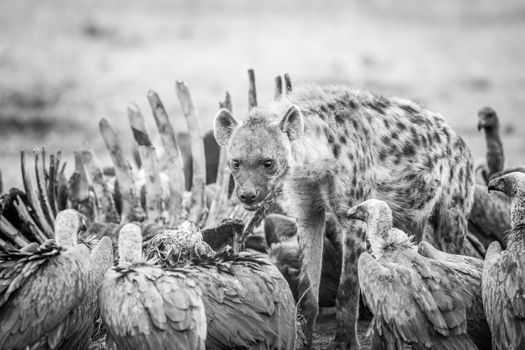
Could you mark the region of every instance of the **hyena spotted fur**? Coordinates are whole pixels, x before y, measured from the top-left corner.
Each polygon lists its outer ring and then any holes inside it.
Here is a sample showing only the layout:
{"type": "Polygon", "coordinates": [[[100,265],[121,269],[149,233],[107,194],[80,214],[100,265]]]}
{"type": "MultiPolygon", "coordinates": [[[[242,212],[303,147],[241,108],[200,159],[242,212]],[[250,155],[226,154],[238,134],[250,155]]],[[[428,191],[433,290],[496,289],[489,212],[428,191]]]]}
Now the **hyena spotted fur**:
{"type": "Polygon", "coordinates": [[[381,97],[340,86],[325,87],[307,86],[266,106],[253,108],[244,122],[239,122],[224,108],[216,116],[214,130],[217,141],[221,146],[227,146],[228,163],[236,183],[236,194],[241,203],[249,210],[257,208],[278,182],[282,182],[285,191],[290,198],[292,210],[298,221],[298,233],[302,262],[301,283],[298,291],[304,295],[301,305],[301,313],[305,316],[307,348],[311,347],[313,329],[318,311],[317,303],[321,268],[325,212],[329,211],[336,217],[343,233],[343,266],[337,300],[337,329],[332,348],[358,348],[356,333],[359,291],[357,276],[357,260],[364,247],[364,228],[346,218],[347,209],[372,197],[386,201],[392,209],[395,226],[415,235],[416,240],[426,239],[447,252],[462,253],[469,214],[473,199],[473,166],[471,155],[466,145],[439,114],[427,110],[408,100],[381,97]]]}

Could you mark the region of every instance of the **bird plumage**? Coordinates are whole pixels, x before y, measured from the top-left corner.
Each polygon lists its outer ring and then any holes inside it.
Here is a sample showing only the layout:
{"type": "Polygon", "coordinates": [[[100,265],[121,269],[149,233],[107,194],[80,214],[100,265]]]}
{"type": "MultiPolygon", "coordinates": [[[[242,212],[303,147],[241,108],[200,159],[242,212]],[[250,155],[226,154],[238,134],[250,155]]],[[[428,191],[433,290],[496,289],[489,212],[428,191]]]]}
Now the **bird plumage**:
{"type": "Polygon", "coordinates": [[[174,269],[185,271],[186,275],[196,281],[203,292],[202,298],[205,306],[208,323],[206,346],[211,349],[292,349],[295,341],[295,302],[286,281],[277,269],[263,255],[248,253],[234,254],[229,248],[216,253],[203,241],[202,233],[193,225],[185,222],[175,230],[160,231],[147,245],[145,250],[147,258],[155,261],[167,271],[174,269]]]}
{"type": "Polygon", "coordinates": [[[195,281],[182,270],[167,271],[145,262],[142,258],[142,235],[139,227],[133,224],[127,224],[121,230],[119,236],[119,266],[112,268],[106,272],[99,292],[101,309],[100,313],[108,334],[107,340],[109,348],[124,349],[204,349],[206,336],[206,315],[201,297],[202,293],[195,281]]]}
{"type": "Polygon", "coordinates": [[[467,334],[467,309],[472,305],[474,296],[470,290],[464,288],[460,277],[452,267],[424,257],[418,254],[410,237],[400,230],[392,229],[392,213],[384,201],[369,200],[349,210],[349,217],[367,222],[367,235],[371,244],[373,256],[366,252],[361,254],[358,264],[359,283],[366,303],[374,315],[371,327],[373,335],[373,348],[403,349],[403,344],[408,344],[417,349],[477,349],[475,345],[467,334]]]}
{"type": "Polygon", "coordinates": [[[91,253],[85,244],[78,244],[78,235],[85,228],[83,216],[74,210],[69,209],[58,213],[54,225],[55,240],[48,240],[39,246],[34,242],[18,252],[11,252],[0,257],[0,270],[2,302],[1,311],[7,322],[3,323],[1,335],[0,347],[13,348],[22,348],[28,345],[39,348],[60,349],[88,349],[94,319],[98,313],[98,289],[105,271],[113,264],[112,246],[110,238],[104,238],[96,245],[91,253]]]}
{"type": "Polygon", "coordinates": [[[487,323],[483,307],[481,284],[483,264],[483,260],[469,256],[445,253],[435,248],[429,243],[422,241],[418,247],[418,253],[425,257],[433,259],[440,263],[448,265],[450,267],[461,276],[462,288],[470,288],[473,298],[473,303],[467,310],[467,332],[479,349],[485,349],[490,350],[492,342],[491,337],[490,330],[487,323]]]}
{"type": "Polygon", "coordinates": [[[94,247],[91,252],[89,259],[90,265],[89,269],[88,282],[85,294],[80,304],[72,310],[65,320],[49,336],[50,340],[48,342],[53,349],[87,349],[93,331],[95,319],[99,314],[99,309],[98,291],[101,285],[105,273],[113,264],[113,249],[111,241],[109,237],[103,237],[94,247]]]}
{"type": "Polygon", "coordinates": [[[293,297],[286,281],[277,269],[262,255],[246,253],[234,254],[227,251],[214,256],[179,264],[197,283],[203,291],[203,298],[208,320],[208,336],[206,343],[208,349],[293,349],[295,338],[295,306],[293,297]]]}
{"type": "Polygon", "coordinates": [[[503,170],[505,160],[503,146],[500,135],[500,126],[497,114],[491,107],[485,107],[478,112],[478,130],[484,130],[487,150],[486,157],[487,163],[477,167],[476,172],[478,178],[481,178],[481,184],[487,184],[491,178],[493,174],[497,173],[503,170]]]}
{"type": "Polygon", "coordinates": [[[483,304],[489,326],[492,332],[493,346],[497,349],[525,349],[525,195],[525,173],[511,173],[494,179],[489,182],[488,189],[502,192],[511,198],[511,227],[507,236],[507,247],[504,251],[498,242],[492,242],[487,251],[483,268],[482,287],[483,304]]]}
{"type": "Polygon", "coordinates": [[[85,246],[81,245],[64,250],[52,241],[47,241],[34,252],[16,252],[0,255],[0,312],[2,319],[0,326],[0,348],[13,349],[22,349],[35,343],[53,331],[81,301],[88,285],[89,271],[86,267],[89,262],[89,249],[85,246]]]}

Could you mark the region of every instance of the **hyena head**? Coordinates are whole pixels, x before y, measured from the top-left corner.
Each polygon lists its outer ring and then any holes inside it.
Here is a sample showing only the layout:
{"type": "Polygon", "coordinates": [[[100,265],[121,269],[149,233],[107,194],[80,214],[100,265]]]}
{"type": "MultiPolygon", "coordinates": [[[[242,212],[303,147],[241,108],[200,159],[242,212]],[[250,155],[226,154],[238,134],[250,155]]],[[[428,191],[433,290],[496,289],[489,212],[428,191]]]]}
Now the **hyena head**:
{"type": "Polygon", "coordinates": [[[228,165],[236,183],[236,195],[243,206],[249,210],[254,210],[260,206],[263,200],[267,198],[275,185],[287,172],[291,161],[291,142],[299,138],[303,134],[304,128],[303,116],[296,106],[291,106],[285,113],[281,115],[256,108],[251,111],[247,121],[240,123],[225,109],[221,109],[216,116],[214,126],[214,132],[217,143],[221,146],[226,147],[228,165]]]}

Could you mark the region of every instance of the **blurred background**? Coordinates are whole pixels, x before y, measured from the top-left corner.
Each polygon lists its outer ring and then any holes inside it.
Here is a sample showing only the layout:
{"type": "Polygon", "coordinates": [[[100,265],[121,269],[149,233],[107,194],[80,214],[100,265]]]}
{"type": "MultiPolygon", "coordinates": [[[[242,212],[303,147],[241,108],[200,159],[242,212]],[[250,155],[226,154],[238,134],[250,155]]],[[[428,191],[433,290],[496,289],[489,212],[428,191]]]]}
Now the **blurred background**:
{"type": "Polygon", "coordinates": [[[516,0],[445,0],[439,1],[395,0],[316,1],[171,0],[15,1],[0,0],[0,162],[5,188],[21,185],[19,152],[41,146],[51,151],[62,150],[67,159],[72,160],[72,152],[89,140],[105,165],[111,164],[98,129],[98,120],[107,117],[129,149],[132,139],[125,108],[131,100],[137,103],[148,120],[150,133],[155,132],[146,95],[150,88],[159,93],[177,130],[186,130],[174,88],[175,80],[184,80],[190,88],[200,113],[203,131],[211,129],[213,119],[226,90],[232,94],[234,114],[243,119],[247,110],[248,67],[255,69],[259,104],[272,100],[274,76],[288,72],[295,86],[304,83],[341,83],[383,94],[413,99],[444,115],[472,149],[475,159],[483,159],[485,151],[484,136],[477,131],[477,111],[485,105],[492,106],[499,113],[508,166],[525,163],[525,130],[523,112],[525,105],[525,2],[516,0]]]}

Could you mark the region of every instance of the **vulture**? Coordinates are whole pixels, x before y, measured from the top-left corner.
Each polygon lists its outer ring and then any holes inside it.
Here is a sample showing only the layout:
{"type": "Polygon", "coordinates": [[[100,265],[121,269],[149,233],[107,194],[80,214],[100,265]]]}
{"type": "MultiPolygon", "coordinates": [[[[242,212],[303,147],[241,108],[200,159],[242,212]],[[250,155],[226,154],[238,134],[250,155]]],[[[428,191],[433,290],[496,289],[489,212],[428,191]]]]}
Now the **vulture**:
{"type": "Polygon", "coordinates": [[[55,240],[48,240],[40,245],[32,243],[20,250],[8,252],[0,255],[0,312],[2,319],[0,326],[0,349],[23,349],[28,346],[35,348],[68,349],[72,348],[87,349],[92,328],[93,320],[97,312],[97,291],[103,275],[112,263],[112,247],[109,238],[101,240],[91,253],[86,245],[78,243],[78,234],[84,228],[83,219],[79,213],[71,209],[59,212],[55,220],[54,227],[55,240]]]}
{"type": "Polygon", "coordinates": [[[352,208],[347,212],[350,219],[360,220],[367,223],[367,238],[369,239],[373,256],[366,252],[361,254],[358,261],[358,275],[360,287],[366,303],[374,316],[371,323],[372,341],[372,349],[403,349],[405,344],[417,349],[478,349],[467,333],[467,312],[475,301],[472,288],[454,269],[454,265],[444,263],[419,255],[411,238],[404,232],[392,227],[392,212],[386,203],[372,198],[352,208]]]}
{"type": "Polygon", "coordinates": [[[197,261],[176,263],[174,266],[188,271],[188,276],[194,279],[203,292],[203,297],[208,323],[208,330],[206,345],[208,349],[294,349],[296,328],[295,309],[294,299],[286,281],[277,268],[270,263],[263,255],[242,252],[234,255],[229,249],[209,257],[203,257],[197,261]]]}
{"type": "Polygon", "coordinates": [[[488,191],[499,191],[511,198],[511,226],[507,236],[507,246],[504,251],[498,242],[492,242],[487,251],[483,267],[482,282],[482,292],[484,308],[488,323],[492,333],[493,345],[494,349],[525,349],[525,173],[513,172],[491,180],[488,186],[488,191]]]}
{"type": "Polygon", "coordinates": [[[477,177],[481,178],[479,182],[485,185],[489,182],[493,174],[497,173],[503,170],[504,164],[504,152],[502,142],[500,136],[500,127],[498,117],[495,111],[489,107],[485,107],[478,112],[478,130],[483,130],[485,134],[486,144],[487,149],[486,158],[487,164],[479,165],[476,170],[477,177]]]}
{"type": "MultiPolygon", "coordinates": [[[[90,261],[87,288],[81,302],[54,331],[53,336],[48,336],[48,343],[51,349],[61,349],[65,350],[70,349],[88,349],[90,339],[93,332],[95,320],[99,315],[99,308],[98,291],[100,287],[106,271],[113,265],[113,247],[110,237],[104,237],[95,245],[91,245],[90,261]]],[[[57,221],[61,220],[65,223],[58,226],[68,226],[72,228],[77,226],[77,222],[83,223],[83,218],[80,213],[72,209],[67,209],[61,212],[62,218],[57,215],[57,221]]],[[[59,233],[59,228],[55,227],[55,234],[59,233]]]]}
{"type": "Polygon", "coordinates": [[[156,237],[149,242],[145,250],[148,258],[159,263],[165,271],[184,271],[187,277],[195,281],[202,291],[202,299],[204,303],[208,325],[206,343],[206,349],[293,349],[295,345],[296,324],[294,299],[287,282],[276,267],[263,255],[243,252],[235,255],[229,247],[217,253],[206,247],[207,243],[202,241],[202,235],[196,227],[189,223],[184,223],[176,229],[158,232],[156,237]],[[183,241],[192,242],[183,245],[183,241]]]}
{"type": "Polygon", "coordinates": [[[490,330],[484,313],[481,288],[482,278],[483,260],[469,256],[452,254],[443,252],[437,249],[427,242],[423,241],[418,245],[418,253],[423,256],[451,266],[462,278],[464,282],[465,288],[471,287],[474,300],[472,306],[467,311],[467,332],[471,338],[480,350],[488,350],[492,349],[492,342],[490,330]]]}
{"type": "Polygon", "coordinates": [[[111,349],[157,349],[204,350],[207,330],[206,315],[202,299],[202,293],[195,280],[189,277],[186,271],[182,269],[165,270],[144,261],[142,251],[142,231],[136,224],[127,224],[119,231],[118,244],[119,264],[106,272],[99,292],[101,317],[107,331],[106,345],[111,349]]]}

